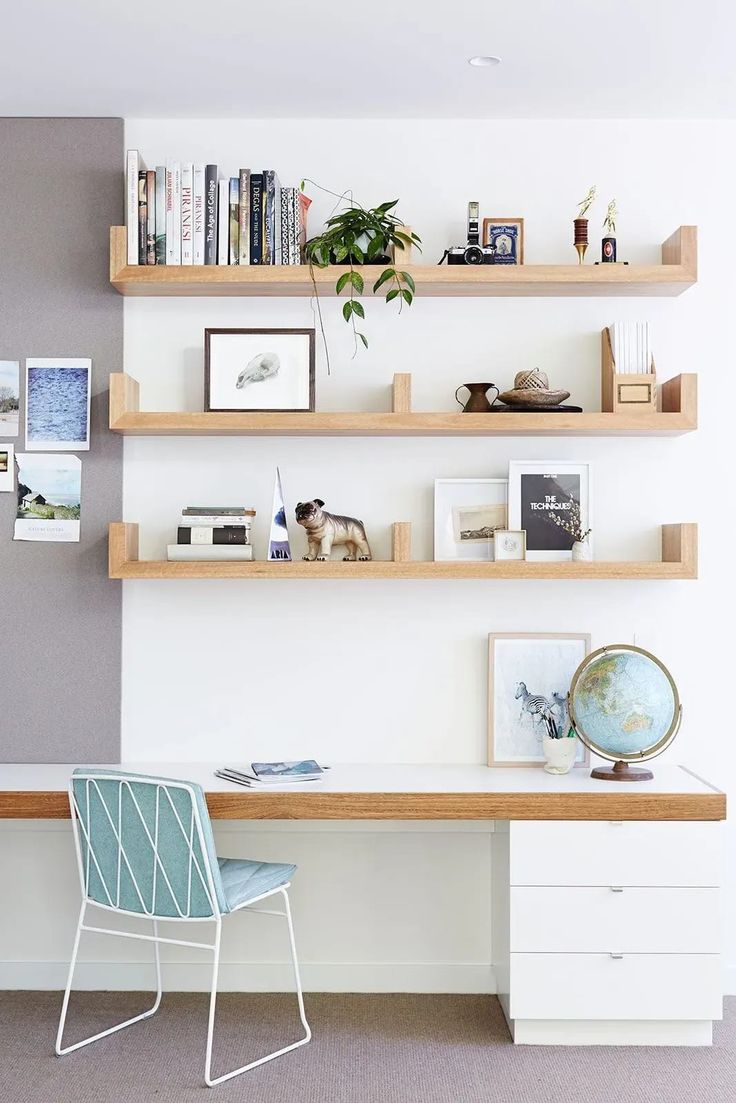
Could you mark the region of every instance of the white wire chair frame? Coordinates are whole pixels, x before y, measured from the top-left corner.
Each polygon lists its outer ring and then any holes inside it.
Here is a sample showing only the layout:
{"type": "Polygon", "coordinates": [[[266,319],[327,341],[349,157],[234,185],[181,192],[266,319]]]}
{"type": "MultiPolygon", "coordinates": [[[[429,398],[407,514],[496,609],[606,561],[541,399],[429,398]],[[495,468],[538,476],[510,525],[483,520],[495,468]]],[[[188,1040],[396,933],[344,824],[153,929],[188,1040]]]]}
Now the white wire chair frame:
{"type": "Polygon", "coordinates": [[[69,785],[69,798],[82,899],[55,1045],[55,1054],[61,1057],[154,1015],[159,1008],[162,998],[161,943],[205,950],[213,953],[204,1072],[205,1084],[212,1087],[246,1072],[308,1043],[311,1038],[311,1029],[306,1018],[288,891],[289,882],[236,906],[231,912],[252,909],[251,914],[286,918],[299,1015],[304,1033],[298,1040],[229,1072],[212,1076],[212,1057],[221,943],[222,917],[205,839],[202,818],[193,786],[183,782],[99,772],[75,773],[69,785]],[[156,980],[156,995],[153,1005],[146,1011],[84,1039],[66,1046],[62,1044],[74,974],[82,932],[110,935],[153,943],[156,980]],[[162,793],[186,842],[189,859],[187,875],[187,907],[182,907],[159,852],[158,827],[162,793]],[[122,794],[124,790],[131,799],[150,846],[153,858],[150,900],[147,900],[126,853],[122,837],[122,794]],[[91,843],[90,794],[95,791],[117,844],[116,873],[114,891],[109,887],[91,843]],[[88,906],[114,913],[152,920],[153,934],[146,934],[90,925],[85,921],[88,906]],[[215,926],[213,943],[160,936],[159,921],[172,922],[212,922],[215,926]],[[136,785],[151,785],[156,787],[155,824],[152,836],[130,782],[136,785]],[[160,915],[155,909],[159,873],[163,878],[178,915],[160,915]],[[99,783],[109,781],[119,784],[118,819],[117,826],[102,796],[99,783]],[[121,908],[121,872],[125,866],[141,909],[121,908]],[[189,794],[191,812],[188,831],[167,790],[182,790],[189,794]],[[209,915],[192,915],[192,885],[195,872],[209,907],[209,915]],[[104,903],[90,897],[89,875],[93,865],[108,902],[104,903]],[[74,781],[84,781],[86,790],[86,819],[82,814],[74,789],[74,781]],[[251,906],[278,894],[283,897],[283,911],[251,906]],[[87,847],[83,854],[82,839],[87,847]]]}

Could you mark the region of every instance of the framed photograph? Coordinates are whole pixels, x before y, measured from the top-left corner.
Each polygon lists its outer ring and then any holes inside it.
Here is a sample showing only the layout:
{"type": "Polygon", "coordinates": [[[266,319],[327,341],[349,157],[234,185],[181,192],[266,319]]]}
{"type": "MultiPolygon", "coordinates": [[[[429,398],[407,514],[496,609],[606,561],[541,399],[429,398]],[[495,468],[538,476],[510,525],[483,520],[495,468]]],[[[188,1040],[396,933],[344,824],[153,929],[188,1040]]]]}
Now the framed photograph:
{"type": "Polygon", "coordinates": [[[578,518],[584,530],[590,528],[591,478],[591,465],[562,461],[510,461],[509,466],[509,528],[526,530],[526,558],[532,561],[570,561],[574,537],[550,518],[556,513],[566,519],[578,518]]]}
{"type": "Polygon", "coordinates": [[[526,558],[526,532],[522,530],[512,530],[504,529],[495,531],[494,538],[495,561],[523,560],[526,558]]]}
{"type": "Polygon", "coordinates": [[[254,411],[313,412],[315,404],[315,329],[205,329],[205,411],[239,412],[254,411]]]}
{"type": "MultiPolygon", "coordinates": [[[[495,634],[489,635],[489,729],[488,766],[541,766],[545,763],[542,741],[546,729],[545,715],[550,716],[566,737],[569,724],[567,709],[567,694],[577,668],[590,651],[590,634],[523,633],[495,634]]],[[[589,765],[589,750],[579,741],[575,766],[589,765]]]]}
{"type": "Polygon", "coordinates": [[[89,426],[92,360],[65,358],[26,359],[26,451],[87,451],[90,446],[89,426]]]}
{"type": "Polygon", "coordinates": [[[20,361],[12,361],[0,360],[0,437],[17,436],[19,431],[20,361]]]}
{"type": "Polygon", "coordinates": [[[524,218],[483,218],[483,244],[494,246],[494,264],[520,265],[524,264],[524,218]]]}
{"type": "Polygon", "coordinates": [[[0,443],[0,492],[13,492],[15,483],[14,444],[0,443]]]}
{"type": "Polygon", "coordinates": [[[492,561],[494,557],[494,534],[497,529],[505,529],[507,525],[507,479],[436,479],[435,484],[434,549],[434,561],[492,561]]]}

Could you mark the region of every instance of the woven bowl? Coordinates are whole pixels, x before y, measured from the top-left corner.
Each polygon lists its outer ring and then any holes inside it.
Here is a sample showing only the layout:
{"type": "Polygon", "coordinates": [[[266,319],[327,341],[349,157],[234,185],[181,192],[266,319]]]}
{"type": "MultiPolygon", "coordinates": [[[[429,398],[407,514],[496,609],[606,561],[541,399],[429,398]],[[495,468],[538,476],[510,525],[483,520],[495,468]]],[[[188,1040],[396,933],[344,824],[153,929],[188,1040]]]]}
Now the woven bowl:
{"type": "Polygon", "coordinates": [[[509,391],[501,393],[498,397],[499,401],[507,405],[535,405],[541,408],[559,405],[570,397],[570,392],[565,390],[538,390],[529,388],[525,389],[515,388],[509,391]]]}
{"type": "Polygon", "coordinates": [[[523,389],[549,391],[549,380],[547,374],[537,369],[532,369],[519,372],[515,375],[514,382],[514,390],[523,389]]]}

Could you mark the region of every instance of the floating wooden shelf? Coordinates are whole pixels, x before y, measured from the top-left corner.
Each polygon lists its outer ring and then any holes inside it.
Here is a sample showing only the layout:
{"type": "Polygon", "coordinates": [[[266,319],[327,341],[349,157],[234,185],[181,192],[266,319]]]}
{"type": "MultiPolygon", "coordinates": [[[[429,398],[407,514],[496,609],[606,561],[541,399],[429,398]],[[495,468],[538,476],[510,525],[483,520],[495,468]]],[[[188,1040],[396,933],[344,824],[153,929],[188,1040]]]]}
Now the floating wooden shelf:
{"type": "Polygon", "coordinates": [[[697,578],[697,524],[671,524],[662,526],[662,562],[594,562],[429,562],[415,561],[402,557],[410,555],[410,532],[407,523],[395,524],[393,532],[394,561],[346,562],[339,560],[324,562],[306,562],[299,560],[288,562],[178,562],[138,560],[138,525],[129,523],[112,523],[109,527],[109,577],[115,579],[338,579],[349,580],[385,579],[406,580],[418,579],[533,580],[685,580],[697,578]]]}
{"type": "Polygon", "coordinates": [[[124,373],[111,373],[110,378],[110,430],[126,435],[147,436],[238,436],[499,436],[678,435],[697,429],[697,375],[681,374],[660,385],[662,412],[623,414],[594,412],[578,414],[552,413],[508,413],[476,414],[411,411],[411,375],[405,373],[394,375],[392,412],[258,413],[146,412],[139,410],[139,387],[136,380],[124,373]]]}
{"type": "MultiPolygon", "coordinates": [[[[697,281],[697,227],[683,225],[662,246],[662,263],[658,265],[632,265],[595,264],[495,266],[402,265],[414,278],[420,296],[677,296],[697,281]]],[[[122,295],[175,296],[311,296],[314,291],[309,266],[128,266],[125,227],[112,227],[110,233],[110,282],[122,295]]],[[[326,269],[314,269],[314,279],[321,295],[333,295],[336,280],[346,267],[332,266],[326,269]]]]}

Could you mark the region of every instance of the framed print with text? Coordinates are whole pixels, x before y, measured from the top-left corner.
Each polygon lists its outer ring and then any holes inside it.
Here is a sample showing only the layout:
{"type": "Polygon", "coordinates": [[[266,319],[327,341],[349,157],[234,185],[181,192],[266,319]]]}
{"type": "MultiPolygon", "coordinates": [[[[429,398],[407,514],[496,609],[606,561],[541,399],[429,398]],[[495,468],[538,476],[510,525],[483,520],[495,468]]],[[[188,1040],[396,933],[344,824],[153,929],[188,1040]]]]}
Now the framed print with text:
{"type": "Polygon", "coordinates": [[[578,514],[583,530],[591,528],[591,465],[552,460],[548,461],[509,461],[509,529],[526,530],[526,558],[531,561],[571,561],[574,537],[550,518],[555,514],[569,518],[578,514]]]}

